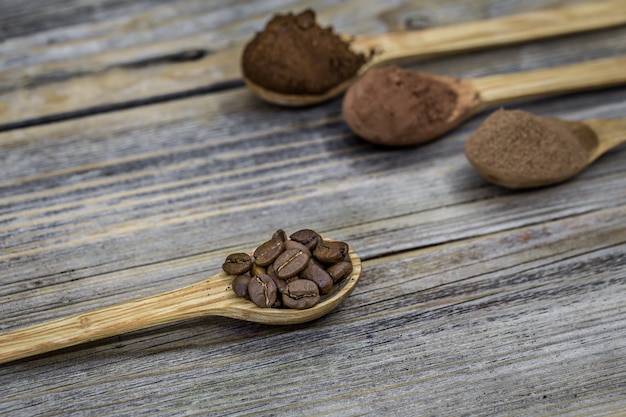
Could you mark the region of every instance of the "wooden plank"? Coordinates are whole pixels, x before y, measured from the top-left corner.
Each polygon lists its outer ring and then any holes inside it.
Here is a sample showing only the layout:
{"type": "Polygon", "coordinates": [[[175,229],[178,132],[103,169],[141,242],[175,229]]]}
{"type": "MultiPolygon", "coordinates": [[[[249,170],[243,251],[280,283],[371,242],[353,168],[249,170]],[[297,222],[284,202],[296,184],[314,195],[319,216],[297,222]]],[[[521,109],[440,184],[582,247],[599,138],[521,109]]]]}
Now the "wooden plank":
{"type": "Polygon", "coordinates": [[[75,0],[66,1],[58,0],[52,0],[45,2],[24,2],[17,0],[3,0],[3,12],[0,18],[0,39],[4,40],[19,37],[23,37],[53,30],[62,31],[63,28],[79,24],[92,23],[137,13],[140,8],[154,7],[164,2],[160,0],[144,0],[131,4],[118,0],[85,1],[75,0]]]}
{"type": "MultiPolygon", "coordinates": [[[[511,191],[490,185],[475,174],[462,154],[466,138],[489,113],[482,113],[442,139],[418,148],[397,150],[376,148],[353,136],[341,119],[339,99],[311,108],[294,110],[267,106],[239,87],[226,91],[0,133],[0,332],[191,284],[217,272],[226,253],[253,248],[277,228],[312,227],[329,236],[348,241],[364,260],[362,280],[354,293],[335,313],[307,325],[271,327],[221,318],[198,319],[124,335],[1,366],[0,414],[13,416],[158,415],[478,415],[620,415],[626,407],[626,343],[626,227],[625,146],[617,147],[572,181],[540,190],[511,191]]],[[[0,47],[18,57],[18,44],[24,46],[24,60],[0,60],[26,75],[38,65],[51,65],[65,50],[69,65],[107,55],[200,36],[210,20],[216,33],[244,33],[245,24],[268,17],[259,11],[235,6],[242,14],[208,18],[213,3],[194,0],[160,3],[156,0],[129,3],[106,0],[61,2],[52,0],[40,16],[23,16],[37,31],[11,26],[12,34],[0,47]],[[170,25],[199,24],[176,38],[166,29],[170,25]],[[112,30],[127,16],[149,26],[112,30]],[[42,43],[64,34],[57,46],[42,43]],[[142,34],[134,38],[124,45],[124,33],[142,34]],[[45,22],[47,13],[63,24],[45,22]],[[180,7],[181,15],[167,15],[180,7]]],[[[626,54],[623,28],[420,63],[413,67],[452,76],[481,76],[626,54]]],[[[375,33],[403,23],[422,24],[552,6],[562,2],[463,2],[443,0],[418,2],[424,8],[416,15],[411,2],[377,4],[375,11],[328,2],[324,13],[339,25],[375,33]]],[[[624,87],[519,103],[509,107],[572,119],[625,117],[624,87]]],[[[8,0],[13,18],[34,6],[8,0]]]]}
{"type": "MultiPolygon", "coordinates": [[[[246,2],[236,2],[226,19],[222,10],[205,2],[192,0],[156,6],[149,2],[133,6],[118,7],[94,23],[77,23],[71,32],[65,28],[9,39],[0,45],[0,53],[5,57],[0,63],[0,126],[6,129],[33,123],[58,119],[69,115],[103,111],[130,103],[136,105],[150,98],[166,98],[173,94],[206,92],[226,87],[240,79],[239,62],[241,47],[255,31],[259,31],[273,12],[304,9],[306,2],[291,2],[278,7],[268,2],[258,2],[253,7],[246,2]],[[58,31],[73,34],[67,39],[59,36],[58,31]]],[[[429,24],[450,24],[524,11],[530,8],[513,1],[500,2],[498,7],[491,6],[487,0],[462,6],[452,1],[443,5],[407,1],[397,5],[369,1],[357,3],[360,13],[355,14],[353,1],[319,7],[319,19],[324,24],[333,24],[338,30],[353,34],[374,34],[399,29],[425,17],[429,24]]],[[[603,48],[607,42],[625,45],[626,27],[613,32],[593,34],[587,41],[603,48]]],[[[61,22],[74,11],[94,7],[91,2],[53,11],[62,14],[61,22]]],[[[17,10],[5,16],[28,14],[28,5],[13,5],[17,10]]],[[[551,2],[550,7],[577,2],[551,2]]]]}
{"type": "MultiPolygon", "coordinates": [[[[415,222],[424,211],[437,210],[438,216],[451,212],[449,220],[459,221],[465,213],[439,209],[499,195],[502,190],[477,186],[473,192],[454,193],[454,187],[468,185],[465,179],[469,173],[462,155],[463,138],[478,124],[469,124],[443,141],[398,155],[380,150],[373,152],[370,146],[353,137],[339,118],[338,102],[297,112],[266,106],[254,99],[243,89],[234,92],[198,98],[1,134],[0,144],[9,151],[0,155],[0,165],[9,168],[0,172],[3,201],[0,214],[6,237],[21,229],[20,237],[9,242],[2,258],[16,272],[22,268],[33,278],[53,271],[32,271],[32,259],[50,250],[57,251],[55,259],[68,259],[76,244],[95,244],[114,235],[126,242],[130,252],[114,252],[119,259],[103,258],[101,264],[113,267],[109,262],[154,262],[150,254],[174,253],[167,243],[145,238],[145,243],[156,250],[139,250],[145,258],[136,258],[134,233],[149,233],[157,224],[178,231],[171,234],[189,242],[188,232],[200,240],[198,221],[210,228],[235,215],[262,210],[281,210],[309,202],[312,212],[337,197],[320,186],[344,184],[336,193],[360,211],[367,210],[349,224],[356,224],[364,218],[370,223],[410,215],[415,222]],[[360,208],[359,194],[373,185],[390,192],[360,208]],[[398,212],[387,215],[379,210],[379,201],[395,201],[398,212]],[[430,188],[415,188],[416,183],[433,184],[430,188]]],[[[600,109],[578,109],[582,96],[542,102],[528,109],[570,117],[617,117],[624,113],[623,92],[618,89],[583,96],[587,101],[604,104],[600,109]]],[[[546,52],[534,49],[521,64],[512,59],[518,51],[506,50],[482,54],[481,62],[514,62],[508,65],[539,65],[546,52]]],[[[434,70],[475,71],[467,56],[428,64],[434,70]]],[[[347,213],[331,224],[323,216],[311,214],[311,226],[331,228],[343,227],[347,213]]],[[[249,225],[233,245],[257,241],[262,234],[249,225]]],[[[562,45],[563,52],[550,54],[564,60],[573,60],[585,49],[573,50],[562,45]]],[[[612,204],[613,192],[586,201],[587,205],[612,204]]],[[[81,268],[80,261],[72,260],[72,267],[60,261],[55,268],[56,272],[81,268]]],[[[282,225],[274,223],[275,227],[299,227],[302,221],[294,218],[282,225]]],[[[197,241],[202,252],[216,247],[209,241],[197,241]]],[[[438,232],[434,230],[419,244],[430,244],[438,232]]],[[[612,172],[602,174],[619,175],[621,165],[612,163],[612,172]]]]}
{"type": "Polygon", "coordinates": [[[379,413],[393,409],[396,415],[459,413],[473,414],[513,413],[523,408],[529,416],[548,412],[571,413],[618,410],[626,404],[620,394],[626,372],[621,359],[626,352],[623,342],[626,321],[621,294],[626,288],[626,232],[622,207],[368,261],[365,265],[362,285],[339,311],[310,325],[287,328],[270,328],[223,319],[198,320],[179,326],[130,335],[39,360],[13,364],[0,377],[5,389],[0,408],[17,414],[28,405],[28,413],[79,415],[96,409],[100,412],[177,415],[192,403],[195,410],[222,415],[230,413],[351,415],[357,413],[379,413]],[[29,381],[29,391],[23,391],[20,376],[27,368],[45,372],[47,378],[29,381]],[[133,369],[132,376],[120,369],[133,369]],[[71,386],[64,383],[71,374],[71,386]]]}
{"type": "MultiPolygon", "coordinates": [[[[228,251],[249,248],[277,228],[312,227],[353,243],[364,258],[427,246],[623,205],[625,200],[620,148],[613,152],[572,182],[531,193],[513,193],[487,185],[473,173],[462,154],[465,137],[477,125],[478,119],[435,144],[398,153],[374,148],[353,137],[327,106],[297,112],[272,110],[273,118],[268,120],[267,108],[247,99],[244,90],[1,134],[0,141],[7,150],[3,164],[12,168],[0,186],[3,197],[0,216],[4,246],[0,259],[5,270],[3,295],[20,294],[20,302],[3,305],[7,320],[25,323],[40,314],[50,317],[64,314],[67,304],[78,305],[95,297],[99,303],[184,285],[212,274],[228,251]],[[232,125],[246,115],[249,124],[232,125]],[[82,289],[78,294],[70,291],[79,281],[82,289]],[[238,225],[238,235],[232,235],[232,222],[238,225]],[[240,221],[256,217],[256,223],[240,221]],[[374,197],[368,190],[379,190],[374,197]]],[[[580,95],[530,104],[528,110],[546,113],[556,105],[563,117],[613,117],[626,111],[621,89],[584,95],[604,104],[602,108],[580,108],[580,95]]]]}

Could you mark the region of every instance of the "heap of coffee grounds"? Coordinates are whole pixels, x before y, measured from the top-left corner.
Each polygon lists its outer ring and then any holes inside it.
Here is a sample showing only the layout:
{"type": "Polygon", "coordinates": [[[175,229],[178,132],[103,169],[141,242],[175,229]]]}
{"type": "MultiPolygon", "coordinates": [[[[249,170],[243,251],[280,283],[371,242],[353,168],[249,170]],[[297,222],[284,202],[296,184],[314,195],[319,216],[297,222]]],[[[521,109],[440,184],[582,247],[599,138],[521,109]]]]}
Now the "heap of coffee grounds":
{"type": "Polygon", "coordinates": [[[350,129],[362,138],[372,143],[389,146],[401,146],[418,145],[443,134],[449,129],[448,121],[456,109],[458,95],[452,88],[429,74],[410,70],[394,66],[370,69],[348,89],[343,102],[343,116],[350,129]]]}
{"type": "Polygon", "coordinates": [[[355,76],[360,67],[367,61],[363,54],[357,54],[350,50],[350,44],[334,33],[332,27],[322,28],[316,22],[315,13],[309,9],[297,15],[291,13],[284,15],[277,15],[272,18],[263,31],[259,33],[246,45],[242,57],[242,70],[245,77],[259,86],[274,92],[289,94],[316,95],[322,94],[355,76]]]}
{"type": "Polygon", "coordinates": [[[304,309],[312,307],[320,301],[322,295],[328,294],[336,283],[341,281],[352,273],[353,268],[349,253],[349,248],[346,243],[337,241],[326,241],[315,231],[308,229],[302,229],[288,237],[282,229],[273,234],[272,238],[258,247],[251,256],[245,253],[235,253],[228,256],[221,268],[228,274],[235,276],[232,283],[233,291],[238,295],[250,300],[259,307],[284,307],[298,309],[304,309]]]}
{"type": "Polygon", "coordinates": [[[465,149],[467,159],[476,167],[487,167],[492,174],[486,179],[492,181],[496,178],[519,179],[521,183],[538,183],[555,179],[565,179],[573,173],[577,173],[587,165],[587,150],[568,123],[553,117],[539,116],[520,110],[509,111],[501,109],[491,114],[468,139],[465,149]]]}

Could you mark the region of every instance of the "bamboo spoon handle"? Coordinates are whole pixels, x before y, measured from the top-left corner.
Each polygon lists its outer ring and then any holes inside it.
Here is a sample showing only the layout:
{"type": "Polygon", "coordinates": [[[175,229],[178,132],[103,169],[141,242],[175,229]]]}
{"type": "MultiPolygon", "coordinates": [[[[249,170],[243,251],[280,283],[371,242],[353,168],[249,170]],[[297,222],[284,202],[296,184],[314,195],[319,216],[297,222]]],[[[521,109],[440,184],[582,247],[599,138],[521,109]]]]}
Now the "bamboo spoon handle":
{"type": "Polygon", "coordinates": [[[592,161],[609,150],[621,144],[626,143],[626,118],[622,118],[620,119],[592,119],[584,120],[584,124],[593,130],[598,141],[598,145],[592,157],[592,161]]]}
{"type": "Polygon", "coordinates": [[[122,303],[90,312],[80,314],[6,333],[0,335],[0,363],[6,362],[74,345],[181,320],[201,316],[219,307],[228,296],[223,281],[212,284],[207,280],[196,284],[172,291],[122,303]]]}
{"type": "Polygon", "coordinates": [[[431,56],[512,44],[538,39],[620,25],[626,23],[626,0],[612,0],[610,1],[596,1],[555,9],[538,11],[499,18],[466,23],[445,27],[432,28],[417,32],[413,31],[366,37],[357,37],[353,43],[354,49],[364,51],[374,50],[383,52],[372,59],[371,65],[431,56]]]}
{"type": "Polygon", "coordinates": [[[521,99],[565,93],[612,86],[626,83],[626,57],[611,58],[591,61],[565,66],[548,68],[525,72],[497,75],[467,80],[480,95],[481,106],[479,110],[521,99]]]}

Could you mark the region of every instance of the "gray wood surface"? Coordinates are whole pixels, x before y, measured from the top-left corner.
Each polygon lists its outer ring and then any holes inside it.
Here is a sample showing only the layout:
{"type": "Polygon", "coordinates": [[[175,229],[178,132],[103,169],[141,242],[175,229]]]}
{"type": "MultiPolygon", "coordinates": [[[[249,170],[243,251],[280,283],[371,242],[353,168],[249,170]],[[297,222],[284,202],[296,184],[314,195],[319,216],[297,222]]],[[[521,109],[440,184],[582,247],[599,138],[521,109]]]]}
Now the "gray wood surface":
{"type": "MultiPolygon", "coordinates": [[[[473,171],[462,154],[465,140],[489,113],[485,111],[441,139],[418,148],[397,150],[374,147],[354,136],[341,119],[341,98],[310,108],[287,109],[264,104],[239,85],[237,51],[275,11],[316,7],[322,21],[346,33],[371,34],[423,25],[442,25],[573,3],[569,1],[458,1],[238,2],[170,1],[0,1],[0,333],[191,284],[217,272],[226,254],[255,247],[276,229],[314,228],[327,236],[348,241],[363,260],[363,274],[357,289],[336,312],[309,324],[275,327],[212,317],[131,333],[0,366],[0,414],[10,416],[355,415],[533,415],[623,415],[626,408],[626,146],[617,147],[571,181],[539,190],[511,191],[488,184],[473,171]],[[213,62],[220,73],[216,79],[235,81],[210,91],[205,73],[213,62]],[[97,90],[114,73],[121,89],[97,90]],[[123,87],[127,80],[143,80],[140,88],[123,87]],[[200,49],[208,54],[175,55],[200,49]],[[159,75],[182,74],[165,82],[159,75]]],[[[411,67],[457,77],[471,77],[545,67],[626,54],[626,26],[527,44],[414,63],[411,67]]],[[[570,119],[626,117],[626,87],[518,102],[510,107],[570,119]]]]}

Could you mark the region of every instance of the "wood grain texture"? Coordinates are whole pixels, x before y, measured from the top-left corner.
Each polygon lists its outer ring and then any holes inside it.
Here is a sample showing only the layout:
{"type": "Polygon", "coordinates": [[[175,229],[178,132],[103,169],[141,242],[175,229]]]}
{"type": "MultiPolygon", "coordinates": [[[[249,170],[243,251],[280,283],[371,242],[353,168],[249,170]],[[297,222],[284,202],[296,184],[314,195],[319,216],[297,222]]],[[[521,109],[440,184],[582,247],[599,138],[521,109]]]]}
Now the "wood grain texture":
{"type": "MultiPolygon", "coordinates": [[[[395,150],[375,147],[353,136],[340,117],[341,100],[298,110],[273,107],[259,101],[243,88],[230,88],[220,92],[173,99],[166,102],[0,132],[0,333],[189,285],[217,272],[226,254],[256,246],[280,226],[290,232],[306,226],[350,243],[363,260],[362,279],[352,295],[332,314],[308,324],[274,327],[223,318],[195,319],[119,336],[0,366],[0,414],[10,416],[355,415],[588,416],[622,415],[626,407],[626,300],[626,146],[617,146],[572,180],[553,187],[515,192],[488,184],[473,171],[463,155],[464,141],[493,109],[487,109],[441,139],[418,148],[395,150]]],[[[129,45],[122,46],[123,32],[108,31],[119,21],[153,12],[165,22],[170,11],[181,8],[181,26],[196,13],[197,35],[208,29],[199,23],[218,2],[107,1],[50,2],[37,17],[22,15],[23,23],[2,27],[9,36],[0,46],[18,60],[2,60],[2,70],[27,73],[30,66],[55,62],[70,72],[81,56],[111,55],[161,42],[179,42],[177,35],[145,26],[129,45]],[[54,34],[68,40],[57,44],[43,45],[54,34]],[[53,15],[60,23],[46,22],[53,15]]],[[[626,55],[623,28],[417,63],[414,68],[454,77],[481,77],[626,55]]],[[[422,13],[413,13],[412,2],[370,2],[371,8],[328,2],[319,7],[342,29],[375,33],[391,28],[500,15],[549,7],[566,2],[463,1],[421,1],[422,13]]],[[[626,115],[624,86],[517,103],[508,107],[570,119],[618,118],[626,115]]],[[[242,15],[213,15],[214,35],[252,32],[243,22],[263,22],[265,9],[234,3],[242,15]]],[[[1,19],[17,19],[34,5],[11,1],[1,19]]],[[[64,82],[80,84],[82,79],[71,74],[64,82]]],[[[296,2],[269,3],[273,7],[290,7],[296,2]]]]}
{"type": "Polygon", "coordinates": [[[480,95],[481,107],[486,108],[502,105],[521,100],[556,94],[562,94],[621,85],[626,84],[626,72],[620,68],[626,67],[626,56],[595,60],[563,66],[544,68],[532,71],[491,76],[470,80],[470,83],[480,95]]]}

